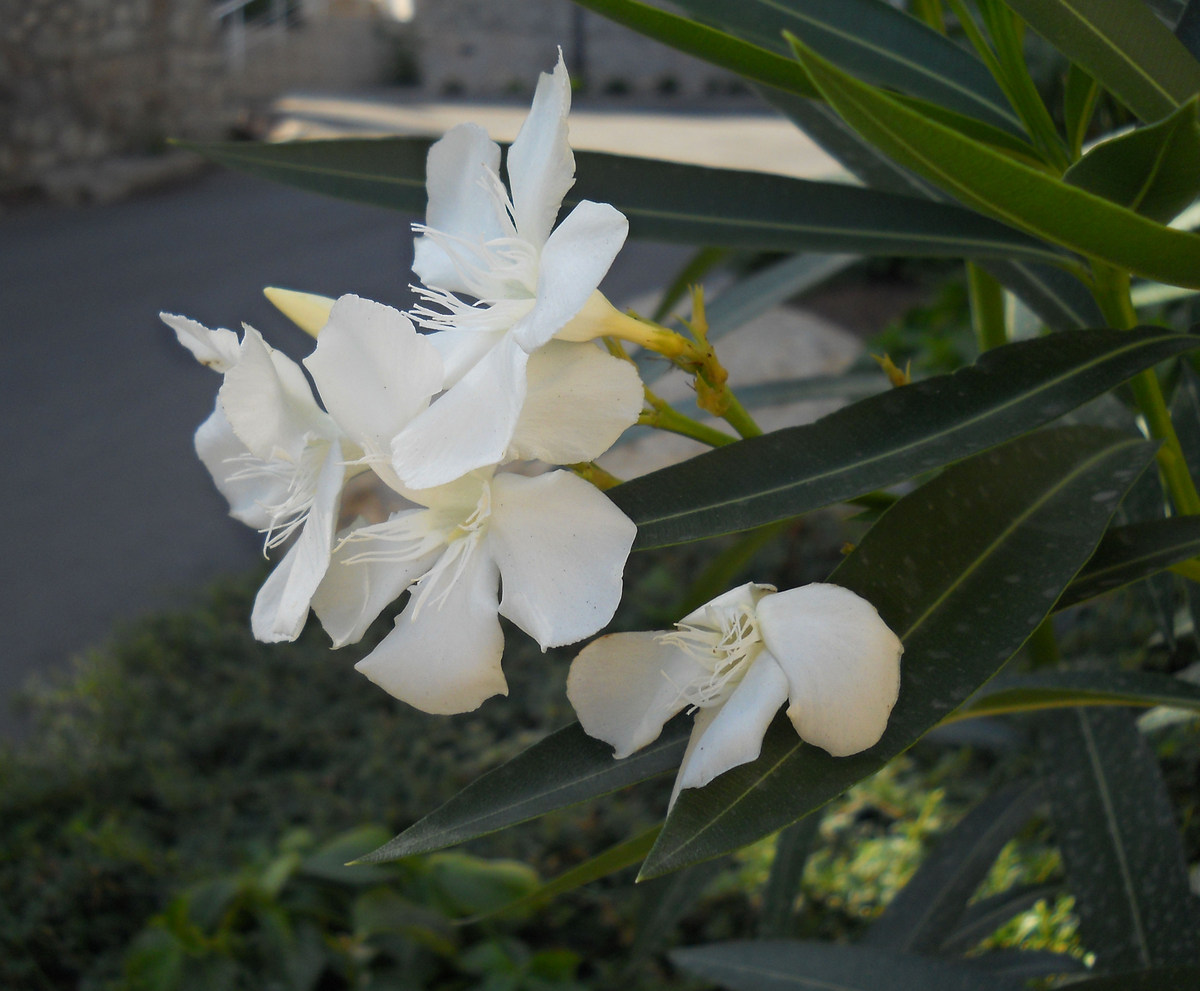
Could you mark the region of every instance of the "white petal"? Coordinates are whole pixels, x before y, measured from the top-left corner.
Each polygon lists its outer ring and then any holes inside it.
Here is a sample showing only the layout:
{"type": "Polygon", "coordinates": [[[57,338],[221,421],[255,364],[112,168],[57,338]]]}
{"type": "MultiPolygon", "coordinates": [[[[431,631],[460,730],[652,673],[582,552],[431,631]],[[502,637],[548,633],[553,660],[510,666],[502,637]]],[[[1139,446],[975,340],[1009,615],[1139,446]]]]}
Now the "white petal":
{"type": "Polygon", "coordinates": [[[209,471],[218,489],[230,504],[230,515],[255,529],[264,530],[272,524],[272,516],[262,507],[281,504],[286,497],[290,480],[281,474],[248,471],[247,459],[253,457],[246,446],[236,437],[219,405],[196,431],[194,443],[198,456],[209,471]]]}
{"type": "Polygon", "coordinates": [[[441,548],[416,554],[410,558],[399,558],[393,554],[395,545],[383,535],[398,515],[413,521],[427,514],[422,510],[408,510],[394,516],[387,523],[358,529],[353,540],[343,542],[333,551],[328,568],[312,600],[312,607],[336,648],[359,641],[375,618],[416,580],[428,571],[441,552],[441,548]],[[381,535],[372,539],[369,531],[378,531],[381,535]]]}
{"type": "MultiPolygon", "coordinates": [[[[488,173],[499,174],[500,149],[478,125],[464,124],[454,128],[430,148],[427,160],[427,186],[429,198],[426,216],[426,225],[451,236],[473,242],[486,241],[512,234],[501,221],[493,182],[488,179],[488,173]]],[[[463,277],[446,251],[426,235],[415,238],[413,270],[425,284],[457,292],[471,292],[471,284],[463,277]]]]}
{"type": "Polygon", "coordinates": [[[771,656],[763,651],[751,664],[741,682],[721,706],[702,710],[702,714],[715,713],[701,724],[698,716],[694,745],[689,745],[676,782],[676,789],[702,787],[718,775],[734,767],[754,760],[759,756],[764,735],[770,723],[788,696],[788,680],[771,656]]]}
{"type": "Polygon", "coordinates": [[[872,747],[882,734],[898,694],[901,644],[870,603],[845,588],[828,584],[812,584],[765,597],[757,605],[759,627],[767,647],[786,675],[790,686],[788,715],[802,738],[836,756],[846,756],[872,747]]]}
{"type": "Polygon", "coordinates": [[[507,329],[500,331],[474,331],[444,330],[424,335],[424,339],[434,346],[442,360],[444,371],[443,388],[448,389],[454,385],[494,347],[504,338],[507,329]]]}
{"type": "Polygon", "coordinates": [[[665,723],[686,705],[682,691],[700,670],[695,661],[678,647],[660,642],[658,632],[611,633],[592,642],[572,662],[567,681],[567,695],[586,733],[613,746],[616,758],[623,758],[656,739],[665,723]]]}
{"type": "Polygon", "coordinates": [[[324,575],[329,563],[338,505],[344,474],[340,444],[331,444],[317,479],[313,504],[295,542],[261,587],[252,611],[251,624],[255,638],[263,642],[293,641],[300,634],[306,620],[311,600],[324,575]]]}
{"type": "Polygon", "coordinates": [[[570,79],[560,53],[559,60],[552,74],[542,73],[537,85],[530,112],[508,152],[507,167],[517,229],[522,238],[537,246],[544,244],[552,228],[563,198],[574,182],[575,163],[568,141],[568,116],[571,99],[570,79]]]}
{"type": "Polygon", "coordinates": [[[754,608],[764,597],[776,591],[774,586],[755,583],[747,583],[719,595],[680,620],[677,626],[698,626],[719,629],[720,623],[717,617],[744,608],[754,608]]]}
{"type": "Polygon", "coordinates": [[[344,433],[361,446],[368,455],[390,460],[392,439],[421,411],[442,387],[442,363],[435,346],[418,334],[408,318],[393,308],[351,295],[341,297],[334,305],[313,353],[303,362],[312,374],[326,409],[344,433]]]}
{"type": "Polygon", "coordinates": [[[246,327],[239,360],[227,373],[218,395],[218,400],[234,432],[255,455],[265,460],[282,457],[298,461],[310,433],[329,433],[328,418],[317,405],[301,369],[282,354],[268,348],[256,330],[246,327]]]}
{"type": "Polygon", "coordinates": [[[423,711],[440,714],[471,711],[492,695],[508,693],[501,665],[504,639],[496,611],[497,570],[493,561],[477,550],[443,602],[411,600],[396,621],[396,627],[371,654],[356,664],[356,668],[389,693],[423,711]]]}
{"type": "Polygon", "coordinates": [[[513,437],[512,454],[515,459],[538,459],[551,464],[570,464],[593,460],[608,450],[626,428],[635,423],[643,405],[644,389],[634,365],[601,351],[596,345],[551,341],[531,355],[527,369],[527,396],[513,437]]]}
{"type": "Polygon", "coordinates": [[[486,539],[501,571],[503,592],[500,612],[546,648],[571,643],[597,632],[612,618],[620,599],[623,569],[637,529],[599,489],[566,471],[557,471],[533,478],[510,474],[497,475],[492,482],[491,522],[486,539]]]}
{"type": "Polygon", "coordinates": [[[455,385],[440,397],[396,437],[392,446],[393,466],[405,485],[414,489],[432,487],[449,482],[477,468],[501,462],[506,457],[525,396],[525,370],[529,356],[507,336],[486,355],[455,385]]]}
{"type": "Polygon", "coordinates": [[[239,346],[236,335],[228,329],[210,329],[194,320],[178,315],[160,312],[159,317],[175,331],[179,343],[189,350],[200,363],[218,372],[224,373],[236,364],[240,356],[239,346]]]}
{"type": "Polygon", "coordinates": [[[553,232],[542,251],[535,308],[513,328],[513,334],[527,351],[532,351],[544,344],[578,314],[598,286],[624,242],[628,229],[628,222],[622,214],[610,205],[583,200],[553,232]]]}

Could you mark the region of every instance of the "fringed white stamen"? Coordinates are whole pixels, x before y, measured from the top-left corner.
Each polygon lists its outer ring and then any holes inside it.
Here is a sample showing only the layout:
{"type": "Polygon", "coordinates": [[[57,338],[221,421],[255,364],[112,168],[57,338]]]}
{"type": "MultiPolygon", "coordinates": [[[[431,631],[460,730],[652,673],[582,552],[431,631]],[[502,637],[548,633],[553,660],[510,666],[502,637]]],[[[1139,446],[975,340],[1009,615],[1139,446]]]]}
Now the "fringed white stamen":
{"type": "Polygon", "coordinates": [[[360,552],[346,557],[342,563],[348,565],[373,562],[407,562],[421,557],[435,550],[446,543],[446,535],[429,525],[429,510],[407,510],[387,521],[370,527],[353,530],[339,541],[335,552],[345,545],[368,541],[390,545],[360,552]]]}
{"type": "Polygon", "coordinates": [[[485,241],[480,237],[470,238],[451,234],[420,224],[414,224],[413,229],[417,234],[430,238],[450,260],[459,278],[471,288],[471,293],[482,302],[493,302],[498,299],[531,297],[535,294],[539,260],[539,252],[532,244],[516,236],[506,236],[485,241]]]}
{"type": "Polygon", "coordinates": [[[676,630],[659,635],[656,641],[681,649],[696,661],[703,672],[687,685],[677,686],[678,698],[687,704],[689,712],[722,704],[744,676],[750,664],[762,650],[763,642],[757,627],[756,616],[751,606],[744,605],[718,615],[715,610],[708,609],[705,615],[706,627],[678,623],[676,630]]]}
{"type": "Polygon", "coordinates": [[[256,503],[270,519],[268,526],[258,531],[264,534],[264,554],[287,541],[307,520],[315,498],[317,479],[328,451],[328,443],[314,443],[310,441],[303,450],[299,463],[280,457],[264,460],[248,452],[226,461],[239,462],[244,466],[228,476],[231,481],[242,481],[259,478],[264,478],[286,482],[287,488],[282,500],[270,504],[260,501],[256,503]]]}

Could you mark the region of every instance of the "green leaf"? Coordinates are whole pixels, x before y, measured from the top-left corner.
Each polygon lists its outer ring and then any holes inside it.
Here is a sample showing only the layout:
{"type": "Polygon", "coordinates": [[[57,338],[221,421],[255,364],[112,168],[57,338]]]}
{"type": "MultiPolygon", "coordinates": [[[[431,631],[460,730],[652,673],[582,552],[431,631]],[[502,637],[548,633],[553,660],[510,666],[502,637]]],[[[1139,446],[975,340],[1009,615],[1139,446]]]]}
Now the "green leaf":
{"type": "Polygon", "coordinates": [[[1189,0],[1179,17],[1174,29],[1175,35],[1194,58],[1200,58],[1200,3],[1195,0],[1189,0]]]}
{"type": "MultiPolygon", "coordinates": [[[[612,204],[629,217],[631,236],[760,250],[841,252],[914,256],[1010,257],[1054,263],[1066,256],[1014,230],[960,207],[838,184],[591,152],[575,152],[577,182],[564,202],[566,210],[583,198],[612,204]]],[[[421,138],[391,137],[277,144],[221,143],[188,146],[220,163],[258,176],[328,195],[419,214],[425,211],[425,156],[431,141],[421,138]]]]}
{"type": "Polygon", "coordinates": [[[958,961],[933,959],[863,947],[832,945],[814,942],[763,940],[719,943],[676,950],[669,955],[672,962],[682,970],[735,991],[880,991],[883,987],[890,991],[1016,991],[1024,987],[1020,979],[988,974],[958,961]]]}
{"type": "MultiPolygon", "coordinates": [[[[768,266],[733,285],[706,304],[709,341],[715,341],[781,303],[821,284],[857,260],[855,255],[828,255],[799,253],[768,266]]],[[[643,351],[634,358],[644,382],[651,383],[672,367],[651,351],[643,351]]]]}
{"type": "MultiPolygon", "coordinates": [[[[944,934],[938,952],[947,955],[956,955],[967,952],[1015,916],[1032,908],[1040,902],[1052,902],[1063,892],[1060,885],[1035,884],[1015,887],[972,903],[949,932],[944,934]]],[[[1068,964],[1061,969],[1068,970],[1072,961],[1076,970],[1082,968],[1082,963],[1071,957],[1064,957],[1061,963],[1068,964]]]]}
{"type": "Polygon", "coordinates": [[[1152,459],[1156,446],[1121,433],[1087,426],[1040,431],[956,465],[893,505],[828,579],[870,601],[905,644],[899,697],[882,738],[872,749],[839,759],[801,741],[787,717],[777,717],[766,734],[759,759],[722,774],[704,788],[683,790],[641,872],[647,878],[731,851],[800,819],[904,751],[992,677],[1038,626],[1068,581],[1092,552],[1125,490],[1152,459]]]}
{"type": "Polygon", "coordinates": [[[922,116],[889,95],[846,74],[797,41],[796,52],[829,102],[857,131],[891,157],[973,207],[1040,238],[1160,282],[1200,288],[1200,236],[1163,226],[1007,155],[922,116]]]}
{"type": "Polygon", "coordinates": [[[1167,222],[1193,201],[1200,189],[1200,122],[1198,115],[1200,99],[1193,98],[1164,120],[1112,138],[1094,147],[1063,175],[1065,181],[1160,222],[1167,222]]]}
{"type": "Polygon", "coordinates": [[[574,0],[578,5],[594,11],[641,34],[733,72],[748,80],[806,96],[816,95],[802,69],[791,60],[765,48],[742,41],[727,33],[634,0],[574,0]]]}
{"type": "Polygon", "coordinates": [[[638,526],[637,548],[663,546],[761,526],[890,485],[960,459],[1046,423],[1156,363],[1200,345],[1200,338],[1144,328],[1139,331],[1072,331],[1008,345],[986,352],[973,366],[864,399],[813,423],[734,443],[610,489],[609,496],[638,526]]]}
{"type": "Polygon", "coordinates": [[[359,863],[376,863],[437,850],[484,835],[580,801],[602,795],[679,766],[689,729],[683,720],[668,725],[658,740],[625,760],[614,761],[611,747],[586,735],[577,723],[555,732],[491,772],[485,774],[433,812],[378,849],[360,859],[359,863]]]}
{"type": "Polygon", "coordinates": [[[1167,966],[1097,976],[1070,984],[1071,991],[1194,991],[1200,984],[1200,967],[1188,966],[1167,966]]]}
{"type": "Polygon", "coordinates": [[[729,251],[722,248],[705,247],[698,249],[663,290],[658,304],[650,319],[661,324],[670,317],[673,309],[687,294],[690,286],[701,283],[706,275],[721,265],[729,256],[729,251]]]}
{"type": "Polygon", "coordinates": [[[1091,123],[1099,93],[1099,86],[1095,79],[1076,63],[1071,63],[1068,67],[1064,88],[1063,104],[1067,143],[1073,160],[1079,157],[1091,123]]]}
{"type": "Polygon", "coordinates": [[[1037,782],[1021,781],[1012,784],[982,801],[947,834],[941,838],[913,875],[867,932],[865,944],[899,951],[933,954],[939,951],[946,936],[962,918],[972,896],[991,868],[1001,850],[1029,820],[1042,800],[1037,782]]]}
{"type": "Polygon", "coordinates": [[[449,914],[474,917],[489,915],[527,897],[541,885],[535,870],[527,864],[513,860],[481,858],[457,851],[436,853],[426,859],[423,880],[434,902],[449,914]]]}
{"type": "Polygon", "coordinates": [[[779,832],[776,837],[773,861],[763,895],[758,932],[760,938],[782,938],[791,935],[794,929],[794,905],[800,893],[803,874],[820,825],[820,815],[812,814],[779,832]]]}
{"type": "Polygon", "coordinates": [[[461,924],[474,923],[493,916],[506,916],[527,911],[561,895],[638,863],[650,849],[661,827],[656,825],[591,857],[531,891],[507,903],[495,907],[485,913],[455,920],[461,924]]]}
{"type": "Polygon", "coordinates": [[[998,676],[946,721],[951,722],[966,718],[1043,709],[1085,706],[1164,706],[1200,712],[1200,687],[1172,676],[1153,672],[1104,670],[1069,670],[998,676]]]}
{"type": "Polygon", "coordinates": [[[892,88],[1006,129],[1010,134],[1022,135],[1021,123],[983,63],[962,47],[915,18],[881,0],[745,0],[732,4],[724,0],[676,0],[678,6],[762,47],[788,53],[782,32],[790,31],[847,72],[874,84],[892,88]]]}
{"type": "Polygon", "coordinates": [[[636,936],[628,954],[626,973],[633,972],[644,959],[663,947],[671,938],[682,919],[690,912],[695,910],[704,890],[726,864],[722,861],[711,861],[688,868],[668,877],[660,878],[639,886],[640,895],[636,924],[636,936]]]}
{"type": "Polygon", "coordinates": [[[1005,0],[1028,24],[1074,62],[1080,63],[1102,84],[1126,104],[1139,118],[1149,123],[1165,117],[1200,90],[1200,65],[1142,0],[1005,0]]]}
{"type": "Polygon", "coordinates": [[[1081,936],[1103,968],[1124,969],[1200,963],[1200,918],[1189,887],[1182,846],[1171,805],[1156,760],[1127,711],[1081,708],[1045,716],[1039,720],[1039,743],[1057,841],[1063,856],[1069,886],[1075,896],[1081,936]]]}
{"type": "Polygon", "coordinates": [[[1093,557],[1068,588],[1057,605],[1058,609],[1065,609],[1112,590],[1147,578],[1183,561],[1200,556],[1200,516],[1178,516],[1113,528],[1104,538],[1093,557]]]}

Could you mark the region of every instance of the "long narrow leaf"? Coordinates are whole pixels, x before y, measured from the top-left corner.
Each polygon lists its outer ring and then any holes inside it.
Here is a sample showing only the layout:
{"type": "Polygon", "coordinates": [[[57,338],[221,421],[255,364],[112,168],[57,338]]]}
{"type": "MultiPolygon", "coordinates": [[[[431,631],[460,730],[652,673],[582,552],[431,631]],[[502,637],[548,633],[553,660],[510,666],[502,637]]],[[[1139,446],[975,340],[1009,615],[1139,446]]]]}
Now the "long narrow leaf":
{"type": "Polygon", "coordinates": [[[786,717],[777,717],[767,732],[759,759],[726,772],[703,788],[683,790],[641,872],[650,877],[734,850],[805,816],[906,749],[992,677],[1040,623],[1068,581],[1093,551],[1125,491],[1153,458],[1155,446],[1127,435],[1098,428],[1074,427],[1033,433],[951,468],[893,505],[828,579],[869,600],[905,644],[899,698],[880,742],[860,754],[838,758],[803,743],[786,717]]]}
{"type": "Polygon", "coordinates": [[[760,938],[783,938],[792,934],[794,919],[794,904],[799,894],[802,877],[820,825],[820,815],[813,814],[782,830],[776,838],[774,857],[764,892],[758,932],[760,938]]]}
{"type": "Polygon", "coordinates": [[[485,774],[444,804],[380,848],[361,858],[361,862],[374,863],[437,850],[531,819],[558,808],[607,793],[679,766],[689,727],[680,721],[667,727],[659,739],[624,761],[615,761],[608,746],[586,735],[577,723],[557,731],[498,768],[485,774]]]}
{"type": "Polygon", "coordinates": [[[1158,20],[1142,0],[1005,0],[1029,25],[1072,60],[1081,64],[1098,80],[1121,99],[1140,118],[1147,123],[1161,119],[1200,90],[1200,65],[1164,24],[1158,20]]]}
{"type": "Polygon", "coordinates": [[[688,19],[635,0],[574,0],[579,4],[639,33],[738,74],[747,79],[801,95],[815,95],[813,88],[803,71],[792,61],[776,53],[688,19]]]}
{"type": "Polygon", "coordinates": [[[1050,242],[1166,283],[1200,288],[1200,236],[1164,226],[1016,160],[917,113],[879,89],[867,85],[846,74],[802,44],[795,41],[797,54],[829,102],[857,131],[889,155],[969,205],[1050,242]]]}
{"type": "Polygon", "coordinates": [[[956,955],[970,950],[1015,916],[1032,908],[1040,902],[1054,900],[1061,892],[1061,886],[1037,884],[1012,888],[973,903],[965,911],[959,921],[948,933],[944,933],[939,952],[948,955],[956,955]]]}
{"type": "Polygon", "coordinates": [[[654,826],[591,857],[540,886],[533,891],[484,914],[456,920],[460,924],[474,923],[486,918],[508,915],[534,908],[556,897],[627,868],[640,861],[651,847],[661,827],[654,826]]]}
{"type": "MultiPolygon", "coordinates": [[[[838,252],[916,256],[1009,257],[1048,263],[1062,262],[1066,256],[1011,228],[951,204],[937,204],[841,184],[580,151],[575,153],[577,181],[565,201],[567,209],[582,198],[611,203],[628,217],[632,236],[761,250],[838,252]]],[[[190,146],[223,165],[319,193],[418,214],[425,211],[425,158],[431,141],[423,138],[392,137],[279,144],[220,143],[190,146]]]]}
{"type": "MultiPolygon", "coordinates": [[[[785,113],[828,153],[866,185],[880,190],[941,200],[947,195],[886,156],[846,124],[828,105],[771,89],[763,89],[762,95],[785,113]]],[[[1104,321],[1098,307],[1087,288],[1076,277],[1065,271],[1035,264],[991,259],[981,264],[1032,309],[1049,328],[1063,330],[1102,325],[1104,321]]]]}
{"type": "Polygon", "coordinates": [[[1058,842],[1076,904],[1082,938],[1106,970],[1200,964],[1200,914],[1189,888],[1183,850],[1171,805],[1156,760],[1127,711],[1084,708],[1048,715],[1039,720],[1039,743],[1058,842]]]}
{"type": "Polygon", "coordinates": [[[789,428],[721,448],[612,488],[609,496],[639,525],[637,547],[662,546],[756,527],[891,485],[994,445],[1055,418],[1163,359],[1200,345],[1200,339],[1150,329],[1131,332],[1075,331],[1008,345],[985,353],[975,365],[949,376],[933,378],[860,401],[809,425],[789,428]]]}
{"type": "Polygon", "coordinates": [[[789,52],[782,35],[785,30],[794,33],[831,61],[861,79],[895,89],[994,124],[1013,134],[1022,135],[1021,123],[983,63],[967,50],[917,19],[881,0],[743,0],[732,4],[724,0],[678,0],[676,5],[764,48],[789,52]]]}
{"type": "Polygon", "coordinates": [[[933,954],[939,950],[947,934],[962,918],[970,899],[992,866],[1003,847],[1029,820],[1042,800],[1037,782],[1023,781],[1012,784],[981,802],[938,843],[868,931],[865,944],[908,952],[933,954]]]}
{"type": "Polygon", "coordinates": [[[990,683],[946,721],[1007,713],[1082,706],[1164,706],[1200,712],[1200,687],[1171,676],[1153,672],[1103,670],[1069,670],[999,676],[990,683]]]}
{"type": "Polygon", "coordinates": [[[760,940],[720,943],[677,950],[669,955],[673,963],[684,971],[733,991],[879,991],[885,987],[888,991],[1017,991],[1025,986],[1020,978],[984,973],[964,962],[925,958],[870,948],[795,941],[760,940]]]}
{"type": "Polygon", "coordinates": [[[1107,592],[1155,575],[1177,563],[1200,556],[1200,517],[1180,516],[1114,528],[1104,538],[1093,557],[1067,589],[1057,605],[1058,609],[1065,609],[1107,592]]]}

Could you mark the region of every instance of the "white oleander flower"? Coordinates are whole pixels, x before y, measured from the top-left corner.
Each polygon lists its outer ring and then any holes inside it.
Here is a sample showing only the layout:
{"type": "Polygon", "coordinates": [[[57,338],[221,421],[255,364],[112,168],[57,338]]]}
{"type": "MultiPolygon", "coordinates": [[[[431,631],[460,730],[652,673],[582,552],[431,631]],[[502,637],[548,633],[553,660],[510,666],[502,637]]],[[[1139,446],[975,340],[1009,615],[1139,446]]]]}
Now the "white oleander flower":
{"type": "Polygon", "coordinates": [[[427,223],[416,228],[414,271],[425,285],[414,288],[424,299],[413,314],[443,355],[447,391],[394,439],[393,465],[404,483],[413,489],[445,484],[476,468],[534,456],[556,465],[594,459],[635,421],[642,405],[642,387],[633,367],[590,345],[573,344],[574,358],[535,360],[542,349],[556,336],[563,338],[556,351],[567,354],[566,342],[589,340],[598,334],[566,328],[584,312],[604,307],[593,299],[598,285],[626,238],[626,218],[610,205],[581,201],[555,229],[554,223],[567,190],[574,184],[574,158],[567,140],[570,82],[561,58],[552,74],[541,75],[529,115],[506,156],[509,189],[499,180],[500,148],[476,124],[455,127],[429,150],[427,223]],[[518,436],[518,426],[528,399],[539,391],[552,390],[559,360],[581,366],[580,393],[574,398],[596,414],[587,435],[568,436],[556,428],[518,436]]]}
{"type": "Polygon", "coordinates": [[[224,375],[214,411],[195,433],[197,453],[230,504],[231,515],[265,534],[265,551],[295,538],[258,593],[252,613],[253,635],[265,642],[295,640],[304,626],[311,598],[328,566],[347,464],[362,455],[315,400],[302,370],[286,356],[266,345],[257,331],[247,325],[240,345],[234,333],[226,329],[211,330],[192,320],[164,313],[161,318],[175,330],[180,341],[201,362],[224,375]]]}
{"type": "Polygon", "coordinates": [[[871,748],[881,737],[898,694],[902,645],[871,604],[845,588],[829,584],[812,584],[779,593],[771,586],[750,583],[725,593],[682,619],[671,632],[619,633],[601,637],[584,649],[573,662],[568,679],[568,696],[586,733],[612,745],[619,759],[657,739],[666,721],[685,708],[696,713],[692,733],[677,777],[672,802],[682,788],[701,787],[723,772],[758,757],[765,731],[784,702],[789,702],[787,714],[800,737],[838,757],[871,748]]]}
{"type": "Polygon", "coordinates": [[[352,529],[334,551],[333,560],[312,604],[335,646],[357,641],[377,614],[407,588],[412,592],[392,631],[356,668],[395,697],[432,714],[472,711],[490,696],[508,692],[501,666],[503,639],[499,616],[508,618],[545,648],[574,642],[594,633],[610,620],[620,599],[623,568],[637,529],[597,488],[564,470],[530,478],[483,469],[443,486],[406,492],[416,507],[395,512],[386,522],[352,529]]]}

